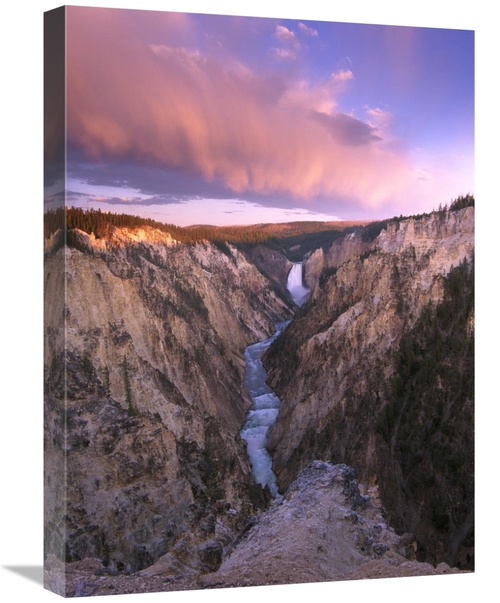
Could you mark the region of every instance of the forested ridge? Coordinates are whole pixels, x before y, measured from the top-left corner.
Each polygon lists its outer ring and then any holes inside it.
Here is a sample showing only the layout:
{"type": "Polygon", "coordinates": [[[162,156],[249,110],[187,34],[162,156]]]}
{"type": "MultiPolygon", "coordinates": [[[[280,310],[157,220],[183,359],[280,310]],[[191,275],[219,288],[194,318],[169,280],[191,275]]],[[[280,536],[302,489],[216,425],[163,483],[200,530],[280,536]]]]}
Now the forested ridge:
{"type": "MultiPolygon", "coordinates": [[[[408,216],[401,216],[383,220],[371,221],[304,221],[236,226],[224,226],[202,225],[183,227],[129,214],[106,212],[99,209],[84,209],[72,207],[46,211],[44,217],[44,237],[47,239],[59,230],[79,229],[98,238],[107,238],[112,227],[127,228],[151,227],[170,234],[172,238],[182,243],[191,244],[203,241],[209,241],[217,244],[230,243],[240,248],[262,244],[280,251],[291,261],[300,261],[305,254],[321,247],[326,250],[334,240],[356,231],[360,232],[364,241],[373,240],[391,222],[405,220],[408,216]]],[[[448,206],[439,206],[438,212],[455,211],[474,204],[474,198],[471,194],[459,197],[448,206]]],[[[416,220],[429,215],[425,213],[411,216],[416,220]]]]}
{"type": "Polygon", "coordinates": [[[200,225],[185,227],[181,227],[147,218],[121,213],[104,212],[99,209],[85,209],[71,207],[51,210],[45,213],[44,227],[46,238],[66,225],[67,229],[77,228],[89,234],[93,233],[98,238],[106,237],[110,227],[134,228],[145,227],[151,227],[170,234],[176,240],[183,243],[195,243],[203,240],[255,244],[276,240],[296,237],[307,234],[331,230],[340,231],[366,224],[366,222],[353,222],[349,221],[327,222],[308,221],[273,224],[260,224],[244,226],[224,226],[200,225]]]}

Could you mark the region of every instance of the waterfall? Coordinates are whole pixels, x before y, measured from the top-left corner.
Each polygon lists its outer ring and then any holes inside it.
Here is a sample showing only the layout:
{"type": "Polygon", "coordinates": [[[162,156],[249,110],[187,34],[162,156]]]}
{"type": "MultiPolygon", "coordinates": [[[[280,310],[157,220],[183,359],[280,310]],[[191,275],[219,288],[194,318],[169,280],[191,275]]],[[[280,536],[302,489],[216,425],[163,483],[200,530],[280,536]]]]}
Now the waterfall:
{"type": "Polygon", "coordinates": [[[303,280],[302,262],[294,263],[288,275],[287,286],[292,298],[297,305],[300,306],[305,302],[310,291],[308,288],[304,287],[303,280]]]}

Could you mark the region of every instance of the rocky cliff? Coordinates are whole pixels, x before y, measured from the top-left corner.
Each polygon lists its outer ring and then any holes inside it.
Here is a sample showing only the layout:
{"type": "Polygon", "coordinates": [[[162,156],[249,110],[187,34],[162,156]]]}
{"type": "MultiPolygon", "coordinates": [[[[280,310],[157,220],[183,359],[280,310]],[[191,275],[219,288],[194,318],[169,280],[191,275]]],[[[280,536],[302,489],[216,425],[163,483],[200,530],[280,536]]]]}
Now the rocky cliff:
{"type": "Polygon", "coordinates": [[[267,499],[263,490],[255,486],[240,432],[250,401],[243,386],[245,346],[273,334],[275,321],[291,317],[291,309],[273,290],[266,278],[233,247],[206,243],[191,245],[178,244],[167,234],[144,227],[132,230],[115,228],[103,239],[75,230],[68,232],[68,247],[48,242],[45,264],[45,395],[45,434],[46,548],[69,561],[96,556],[111,565],[136,570],[148,566],[175,545],[206,571],[217,566],[226,539],[267,499]]]}
{"type": "MultiPolygon", "coordinates": [[[[285,495],[277,497],[266,511],[262,512],[244,527],[235,539],[224,548],[222,564],[217,571],[204,573],[187,558],[179,559],[179,547],[175,547],[146,569],[133,573],[107,570],[100,559],[90,558],[67,564],[67,593],[77,596],[217,588],[359,579],[451,574],[459,572],[443,562],[436,567],[415,560],[415,534],[397,535],[389,525],[381,507],[376,486],[363,487],[357,482],[354,470],[347,466],[315,461],[302,470],[285,495]]],[[[52,556],[47,561],[47,581],[55,588],[62,563],[52,556]]]]}
{"type": "MultiPolygon", "coordinates": [[[[419,256],[428,252],[433,248],[438,251],[441,241],[452,245],[456,243],[455,236],[461,236],[468,237],[473,231],[473,206],[460,211],[440,211],[410,219],[395,219],[372,223],[363,229],[359,229],[341,238],[334,240],[328,250],[319,249],[308,255],[305,261],[305,279],[308,286],[313,290],[317,285],[322,274],[324,280],[330,273],[334,273],[338,267],[352,259],[378,251],[397,253],[406,249],[411,246],[419,256]]],[[[443,259],[444,250],[438,253],[443,259]]]]}
{"type": "Polygon", "coordinates": [[[376,487],[362,494],[353,469],[346,466],[314,461],[303,469],[284,495],[273,502],[268,510],[260,514],[255,523],[227,555],[218,571],[201,579],[204,586],[239,586],[315,582],[344,579],[371,560],[382,560],[393,569],[413,556],[413,536],[398,537],[382,516],[376,487]]]}
{"type": "Polygon", "coordinates": [[[282,252],[262,244],[248,247],[246,254],[248,258],[270,281],[278,294],[283,298],[289,300],[290,295],[287,289],[287,280],[288,274],[293,264],[292,262],[288,260],[282,252]]]}
{"type": "Polygon", "coordinates": [[[301,468],[315,458],[353,465],[362,482],[378,481],[391,522],[398,530],[418,533],[420,559],[472,567],[473,518],[473,291],[474,209],[470,207],[458,211],[436,212],[428,216],[391,222],[373,241],[365,242],[365,248],[351,234],[324,254],[316,253],[306,262],[316,275],[310,300],[264,358],[271,384],[282,400],[278,421],[271,429],[268,446],[272,454],[280,488],[284,493],[301,468]],[[323,261],[322,273],[317,267],[323,261]]]}

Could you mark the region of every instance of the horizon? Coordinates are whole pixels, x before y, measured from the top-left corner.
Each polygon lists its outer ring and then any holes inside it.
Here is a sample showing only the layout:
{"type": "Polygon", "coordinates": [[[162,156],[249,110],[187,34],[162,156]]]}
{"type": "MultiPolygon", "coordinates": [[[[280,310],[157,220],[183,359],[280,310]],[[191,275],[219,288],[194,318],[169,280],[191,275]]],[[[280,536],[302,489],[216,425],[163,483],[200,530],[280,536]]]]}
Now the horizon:
{"type": "MultiPolygon", "coordinates": [[[[137,213],[123,212],[118,212],[107,208],[95,207],[88,207],[66,206],[62,207],[46,208],[45,212],[54,212],[60,210],[76,210],[100,212],[105,215],[124,216],[140,219],[149,220],[162,225],[182,229],[233,229],[255,228],[260,227],[264,228],[272,226],[284,226],[304,224],[308,223],[322,225],[324,224],[329,225],[346,224],[346,228],[353,226],[363,226],[371,223],[413,218],[431,214],[450,207],[448,203],[440,208],[433,208],[426,212],[422,212],[404,215],[403,214],[383,217],[385,218],[380,218],[352,220],[348,219],[324,220],[297,220],[270,222],[254,222],[243,224],[230,224],[196,223],[181,225],[170,222],[160,220],[147,216],[143,216],[137,213]]],[[[470,193],[458,197],[463,197],[470,196],[470,193]]]]}
{"type": "Polygon", "coordinates": [[[181,229],[199,229],[250,228],[274,226],[285,226],[297,224],[314,223],[319,225],[324,224],[340,224],[345,223],[347,227],[354,225],[363,225],[376,222],[382,222],[401,219],[409,219],[423,215],[428,215],[443,210],[448,210],[451,204],[460,198],[475,197],[469,193],[458,196],[447,204],[432,208],[428,211],[403,215],[404,214],[395,215],[391,216],[362,219],[344,219],[322,220],[312,219],[284,220],[273,222],[251,222],[243,224],[234,223],[230,224],[196,223],[181,225],[137,213],[132,213],[125,211],[118,212],[108,208],[94,207],[68,206],[67,205],[49,208],[45,208],[45,212],[52,212],[60,210],[66,210],[99,211],[103,214],[109,214],[118,216],[122,215],[139,219],[150,220],[165,226],[171,226],[181,229]]]}
{"type": "MultiPolygon", "coordinates": [[[[370,221],[430,211],[464,194],[474,194],[474,31],[466,30],[358,24],[320,21],[69,6],[67,10],[67,166],[64,201],[79,207],[128,213],[183,227],[202,222],[217,226],[237,226],[298,221],[370,221]]],[[[45,206],[55,208],[62,185],[46,166],[45,206]]]]}

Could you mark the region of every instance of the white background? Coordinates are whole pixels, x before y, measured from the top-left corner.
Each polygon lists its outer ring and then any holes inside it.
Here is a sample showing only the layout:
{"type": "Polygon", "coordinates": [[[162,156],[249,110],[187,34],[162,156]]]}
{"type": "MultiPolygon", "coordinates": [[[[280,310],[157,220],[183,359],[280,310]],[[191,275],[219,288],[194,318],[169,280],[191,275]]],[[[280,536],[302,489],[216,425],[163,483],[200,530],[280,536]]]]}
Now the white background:
{"type": "MultiPolygon", "coordinates": [[[[43,12],[60,5],[56,3],[19,0],[1,8],[1,89],[0,172],[1,176],[0,251],[0,384],[0,463],[0,597],[9,603],[57,600],[56,595],[43,590],[40,584],[15,570],[42,566],[42,371],[42,206],[43,12]]],[[[371,602],[438,600],[442,597],[453,601],[490,600],[495,599],[498,498],[497,474],[497,434],[499,397],[496,385],[498,320],[495,297],[497,270],[495,241],[498,237],[499,169],[498,84],[500,49],[495,4],[487,0],[459,4],[456,0],[422,0],[412,5],[392,0],[335,2],[325,9],[323,0],[296,2],[241,0],[236,3],[216,0],[128,1],[115,2],[77,2],[82,5],[324,20],[469,29],[476,31],[476,233],[477,298],[476,311],[477,370],[476,375],[477,560],[476,571],[473,575],[398,579],[281,587],[264,587],[197,592],[115,596],[105,601],[150,602],[165,600],[176,602],[249,601],[257,597],[263,601],[284,597],[348,600],[370,597],[371,602]]]]}

